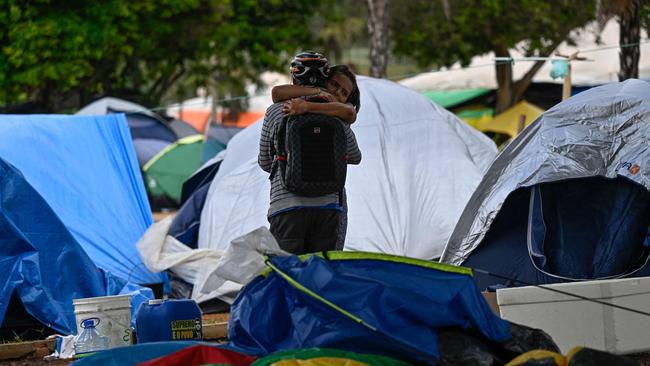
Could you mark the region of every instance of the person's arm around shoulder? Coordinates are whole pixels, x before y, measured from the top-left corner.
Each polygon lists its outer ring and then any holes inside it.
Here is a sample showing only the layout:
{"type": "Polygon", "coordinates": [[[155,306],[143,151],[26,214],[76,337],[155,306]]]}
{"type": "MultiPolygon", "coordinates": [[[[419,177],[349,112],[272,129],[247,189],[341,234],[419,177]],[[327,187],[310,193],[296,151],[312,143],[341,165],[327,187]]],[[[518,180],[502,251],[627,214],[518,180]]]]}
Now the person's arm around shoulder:
{"type": "Polygon", "coordinates": [[[299,115],[307,113],[313,113],[326,115],[336,117],[349,124],[356,122],[356,110],[350,103],[330,102],[323,103],[309,102],[299,98],[295,98],[285,102],[283,109],[286,115],[299,115]]]}
{"type": "Polygon", "coordinates": [[[316,87],[301,86],[299,85],[286,84],[284,85],[278,85],[272,88],[271,94],[273,102],[275,103],[288,100],[295,98],[313,96],[317,96],[323,93],[323,91],[316,87]]]}

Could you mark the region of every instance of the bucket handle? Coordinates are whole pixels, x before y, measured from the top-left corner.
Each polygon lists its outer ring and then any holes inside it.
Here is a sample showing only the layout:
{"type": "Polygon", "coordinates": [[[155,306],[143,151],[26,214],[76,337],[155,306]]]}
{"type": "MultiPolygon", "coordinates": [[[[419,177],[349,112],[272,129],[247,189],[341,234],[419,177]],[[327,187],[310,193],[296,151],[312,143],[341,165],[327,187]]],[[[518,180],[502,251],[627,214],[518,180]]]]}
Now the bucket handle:
{"type": "Polygon", "coordinates": [[[100,318],[96,317],[92,317],[92,318],[83,319],[79,324],[81,328],[85,329],[84,325],[83,324],[84,322],[89,320],[93,320],[94,325],[93,326],[93,327],[97,327],[101,321],[100,318]]]}

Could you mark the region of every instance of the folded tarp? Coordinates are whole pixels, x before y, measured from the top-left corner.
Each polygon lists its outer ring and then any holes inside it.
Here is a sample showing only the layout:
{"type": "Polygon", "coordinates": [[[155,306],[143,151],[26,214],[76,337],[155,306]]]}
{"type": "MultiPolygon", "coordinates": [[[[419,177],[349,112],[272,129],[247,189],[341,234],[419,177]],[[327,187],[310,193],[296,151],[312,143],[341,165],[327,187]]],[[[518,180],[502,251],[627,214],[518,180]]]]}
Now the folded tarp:
{"type": "Polygon", "coordinates": [[[0,304],[0,324],[4,318],[11,295],[15,291],[28,313],[42,323],[59,332],[66,334],[76,333],[77,328],[75,322],[72,300],[78,298],[125,294],[135,291],[134,305],[153,296],[151,290],[134,285],[97,268],[47,203],[33,188],[16,168],[0,158],[0,298],[4,299],[0,304]]]}
{"type": "Polygon", "coordinates": [[[242,290],[232,307],[228,331],[229,344],[247,354],[265,355],[284,350],[313,347],[334,348],[348,351],[382,355],[420,364],[434,364],[439,356],[438,331],[450,328],[470,330],[482,338],[494,342],[503,342],[511,339],[509,324],[495,315],[478,290],[469,269],[402,257],[373,253],[347,252],[327,252],[322,256],[276,256],[266,263],[273,269],[268,273],[257,277],[242,290]]]}
{"type": "Polygon", "coordinates": [[[140,283],[161,283],[163,274],[153,274],[144,266],[135,244],[153,221],[125,117],[122,113],[102,116],[24,115],[0,115],[0,156],[19,169],[34,188],[45,200],[97,266],[131,282],[140,283]]]}

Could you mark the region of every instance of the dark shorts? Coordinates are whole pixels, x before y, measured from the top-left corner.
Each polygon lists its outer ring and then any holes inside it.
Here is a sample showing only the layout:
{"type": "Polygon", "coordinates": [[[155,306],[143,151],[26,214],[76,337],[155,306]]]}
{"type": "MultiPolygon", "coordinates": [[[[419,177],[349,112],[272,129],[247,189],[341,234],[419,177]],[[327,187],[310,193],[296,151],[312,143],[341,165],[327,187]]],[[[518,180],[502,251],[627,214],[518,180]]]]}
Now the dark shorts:
{"type": "Polygon", "coordinates": [[[338,237],[340,211],[331,209],[303,208],[277,214],[269,218],[271,232],[274,236],[282,249],[293,254],[301,254],[333,250],[335,249],[338,237]]]}

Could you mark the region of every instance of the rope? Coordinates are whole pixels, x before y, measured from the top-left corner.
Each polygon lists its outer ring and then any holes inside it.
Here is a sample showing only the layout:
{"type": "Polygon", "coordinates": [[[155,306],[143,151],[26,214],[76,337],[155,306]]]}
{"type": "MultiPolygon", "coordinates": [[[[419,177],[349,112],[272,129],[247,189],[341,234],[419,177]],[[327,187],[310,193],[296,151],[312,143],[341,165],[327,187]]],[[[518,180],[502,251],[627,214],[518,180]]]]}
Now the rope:
{"type": "MultiPolygon", "coordinates": [[[[456,68],[442,68],[425,71],[404,74],[387,78],[389,80],[397,80],[422,74],[429,73],[440,73],[457,71],[475,68],[479,68],[510,63],[512,61],[497,61],[493,62],[456,68]]],[[[650,39],[646,39],[639,42],[620,45],[615,45],[599,47],[583,50],[579,50],[579,53],[587,53],[610,49],[634,47],[650,43],[650,39]]],[[[237,96],[219,99],[214,103],[220,103],[241,100],[246,100],[255,97],[265,95],[263,94],[258,94],[251,96],[237,96]]],[[[165,110],[173,106],[179,105],[180,103],[171,104],[149,108],[144,108],[148,111],[156,111],[165,110]]],[[[205,102],[197,102],[195,103],[182,103],[183,106],[201,105],[205,102]]],[[[124,111],[125,114],[132,114],[141,113],[142,111],[133,110],[135,111],[124,111]]]]}
{"type": "Polygon", "coordinates": [[[520,283],[529,286],[533,286],[538,288],[572,297],[606,306],[608,306],[619,309],[631,312],[650,317],[650,313],[644,311],[623,306],[595,299],[590,298],[580,295],[550,287],[532,283],[525,281],[512,278],[502,275],[492,273],[488,271],[477,268],[472,268],[475,272],[511,281],[516,283],[520,283]]]}

